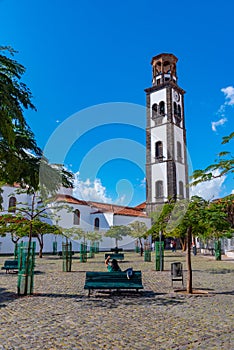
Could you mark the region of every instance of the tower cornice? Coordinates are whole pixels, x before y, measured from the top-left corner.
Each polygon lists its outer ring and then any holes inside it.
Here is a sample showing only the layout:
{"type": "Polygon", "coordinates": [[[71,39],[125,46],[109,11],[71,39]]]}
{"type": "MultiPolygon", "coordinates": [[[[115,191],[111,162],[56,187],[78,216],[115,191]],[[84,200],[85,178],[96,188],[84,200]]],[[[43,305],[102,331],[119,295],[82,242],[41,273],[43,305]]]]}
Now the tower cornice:
{"type": "Polygon", "coordinates": [[[171,87],[175,89],[183,95],[187,92],[181,88],[175,83],[172,81],[168,81],[170,82],[166,82],[162,84],[153,86],[150,87],[145,89],[144,91],[148,94],[149,93],[153,93],[151,92],[162,90],[162,89],[167,87],[171,87]]]}

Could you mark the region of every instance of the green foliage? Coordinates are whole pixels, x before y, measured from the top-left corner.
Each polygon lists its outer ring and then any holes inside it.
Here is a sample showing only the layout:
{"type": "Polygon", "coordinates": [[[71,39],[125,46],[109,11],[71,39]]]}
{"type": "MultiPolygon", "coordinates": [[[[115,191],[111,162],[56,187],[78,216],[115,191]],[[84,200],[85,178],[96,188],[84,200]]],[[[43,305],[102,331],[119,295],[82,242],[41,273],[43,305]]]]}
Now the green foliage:
{"type": "Polygon", "coordinates": [[[83,238],[85,242],[86,232],[84,230],[75,226],[74,226],[70,228],[61,228],[62,231],[64,236],[70,239],[77,240],[79,240],[83,238]]]}
{"type": "Polygon", "coordinates": [[[5,140],[9,146],[15,145],[15,131],[20,130],[31,131],[27,124],[23,115],[23,110],[26,109],[35,109],[35,108],[31,101],[32,95],[30,91],[25,84],[21,81],[21,77],[25,72],[25,68],[16,61],[11,58],[6,56],[9,52],[13,56],[15,52],[11,47],[1,47],[0,48],[0,138],[5,140]]]}
{"type": "Polygon", "coordinates": [[[231,228],[231,224],[228,219],[228,215],[224,208],[223,204],[214,202],[211,203],[198,196],[193,196],[189,202],[187,200],[175,202],[177,203],[166,203],[160,208],[158,212],[152,214],[154,222],[151,229],[147,231],[148,235],[152,235],[153,239],[157,238],[160,231],[166,236],[173,236],[181,239],[185,239],[189,228],[194,236],[198,236],[202,238],[206,238],[230,236],[231,228]]]}
{"type": "Polygon", "coordinates": [[[98,241],[96,242],[98,242],[102,240],[102,233],[98,231],[90,231],[86,233],[86,239],[92,242],[98,241]]]}
{"type": "Polygon", "coordinates": [[[150,214],[153,220],[153,224],[151,228],[147,231],[147,236],[151,235],[154,240],[159,237],[159,232],[162,232],[164,235],[169,220],[170,218],[175,205],[175,202],[171,201],[173,202],[163,204],[163,205],[158,206],[156,211],[150,214]]]}
{"type": "Polygon", "coordinates": [[[140,239],[145,237],[147,231],[147,227],[145,223],[143,222],[138,221],[134,221],[127,226],[129,226],[131,230],[129,234],[131,236],[135,238],[136,238],[140,239]]]}
{"type": "Polygon", "coordinates": [[[121,225],[117,226],[112,226],[105,234],[105,236],[110,238],[114,238],[116,242],[116,246],[118,246],[118,241],[120,241],[122,240],[124,236],[131,235],[131,228],[127,226],[121,225]]]}
{"type": "MultiPolygon", "coordinates": [[[[192,176],[191,177],[191,181],[190,185],[192,186],[196,186],[198,184],[202,182],[209,181],[213,179],[221,177],[224,175],[233,174],[234,172],[234,159],[230,152],[224,151],[223,151],[218,154],[218,158],[216,162],[208,166],[203,170],[196,170],[194,171],[192,176]],[[214,172],[218,169],[219,173],[218,175],[214,175],[214,172]]],[[[223,137],[222,145],[230,142],[234,137],[234,133],[233,131],[230,135],[223,137]]]]}
{"type": "Polygon", "coordinates": [[[25,109],[29,109],[36,110],[31,101],[32,95],[30,91],[27,87],[21,80],[22,76],[25,72],[25,68],[20,64],[8,55],[14,56],[15,52],[11,47],[0,47],[0,175],[1,181],[8,184],[19,183],[22,188],[27,188],[28,193],[34,193],[40,189],[43,197],[48,196],[49,193],[55,193],[61,185],[68,187],[72,187],[73,181],[73,175],[65,170],[63,166],[53,166],[49,164],[47,159],[43,157],[42,152],[36,143],[34,136],[23,115],[25,109]]]}
{"type": "Polygon", "coordinates": [[[183,234],[190,229],[194,236],[198,236],[202,238],[214,238],[223,237],[229,235],[230,229],[230,224],[227,219],[227,213],[222,210],[221,206],[217,203],[213,202],[211,203],[198,196],[193,196],[190,201],[186,212],[181,221],[176,228],[178,234],[183,234]]]}

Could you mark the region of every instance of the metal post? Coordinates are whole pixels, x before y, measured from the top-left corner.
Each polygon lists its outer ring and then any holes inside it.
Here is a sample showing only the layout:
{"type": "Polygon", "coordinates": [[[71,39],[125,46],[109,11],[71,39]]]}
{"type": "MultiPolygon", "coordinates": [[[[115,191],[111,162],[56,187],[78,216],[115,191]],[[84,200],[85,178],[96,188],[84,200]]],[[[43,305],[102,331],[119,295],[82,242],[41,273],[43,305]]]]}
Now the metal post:
{"type": "Polygon", "coordinates": [[[161,245],[162,239],[162,233],[163,232],[159,231],[159,239],[160,245],[159,243],[160,255],[159,253],[160,259],[160,271],[164,270],[163,269],[162,262],[162,243],[161,245]]]}

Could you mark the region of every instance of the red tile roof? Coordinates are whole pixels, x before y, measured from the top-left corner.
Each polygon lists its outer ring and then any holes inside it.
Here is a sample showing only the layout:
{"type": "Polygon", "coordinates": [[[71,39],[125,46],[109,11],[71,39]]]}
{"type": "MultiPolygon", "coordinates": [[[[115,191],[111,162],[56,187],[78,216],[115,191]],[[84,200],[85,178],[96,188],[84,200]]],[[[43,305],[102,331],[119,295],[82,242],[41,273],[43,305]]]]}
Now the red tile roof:
{"type": "MultiPolygon", "coordinates": [[[[98,210],[92,213],[93,214],[109,212],[113,213],[115,215],[131,216],[138,217],[143,217],[147,218],[147,216],[142,210],[140,204],[140,208],[136,207],[130,207],[104,203],[100,202],[87,201],[77,199],[69,195],[59,194],[55,196],[54,200],[58,202],[65,202],[71,204],[85,205],[90,206],[98,210]]],[[[142,205],[143,207],[143,202],[142,205]]]]}
{"type": "Polygon", "coordinates": [[[54,198],[55,201],[60,202],[65,202],[71,204],[88,205],[89,205],[86,201],[77,199],[76,198],[69,195],[59,194],[57,194],[54,198]]]}
{"type": "Polygon", "coordinates": [[[144,202],[140,204],[135,207],[135,209],[144,210],[146,209],[146,202],[144,202]]]}
{"type": "Polygon", "coordinates": [[[132,207],[122,206],[111,204],[97,202],[93,202],[89,201],[88,204],[93,207],[98,209],[98,212],[111,212],[115,215],[119,215],[141,217],[147,217],[147,215],[140,210],[136,208],[132,207]]]}

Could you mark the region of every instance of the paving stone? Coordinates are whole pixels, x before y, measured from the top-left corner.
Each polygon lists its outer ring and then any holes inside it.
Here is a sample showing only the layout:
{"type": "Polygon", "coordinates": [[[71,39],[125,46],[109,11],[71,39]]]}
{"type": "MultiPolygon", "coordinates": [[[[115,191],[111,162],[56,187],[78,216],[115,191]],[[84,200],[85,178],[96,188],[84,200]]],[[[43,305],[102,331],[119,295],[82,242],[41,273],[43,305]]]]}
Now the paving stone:
{"type": "MultiPolygon", "coordinates": [[[[113,294],[96,292],[89,297],[84,289],[85,271],[105,271],[104,261],[104,253],[97,254],[86,263],[80,263],[79,259],[73,259],[72,272],[67,273],[62,271],[62,260],[55,256],[46,256],[41,259],[36,258],[36,273],[34,279],[34,296],[18,297],[16,293],[17,287],[17,275],[0,271],[0,350],[26,350],[30,349],[51,350],[80,349],[84,350],[101,349],[115,350],[124,349],[146,349],[167,350],[174,349],[183,350],[194,349],[198,350],[205,349],[234,349],[234,290],[234,261],[230,259],[215,261],[213,257],[199,255],[192,257],[193,275],[193,287],[210,293],[197,295],[189,295],[176,292],[171,286],[170,269],[172,262],[179,261],[183,263],[185,279],[187,275],[184,252],[176,252],[176,254],[166,251],[164,260],[165,271],[155,271],[155,260],[152,252],[152,262],[144,262],[140,255],[132,252],[125,252],[125,261],[119,264],[123,270],[130,266],[137,270],[142,270],[144,291],[138,294],[134,293],[113,294]]],[[[181,282],[176,282],[173,287],[181,290],[181,282]]],[[[6,257],[0,257],[1,267],[6,257]]]]}

